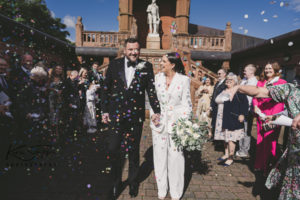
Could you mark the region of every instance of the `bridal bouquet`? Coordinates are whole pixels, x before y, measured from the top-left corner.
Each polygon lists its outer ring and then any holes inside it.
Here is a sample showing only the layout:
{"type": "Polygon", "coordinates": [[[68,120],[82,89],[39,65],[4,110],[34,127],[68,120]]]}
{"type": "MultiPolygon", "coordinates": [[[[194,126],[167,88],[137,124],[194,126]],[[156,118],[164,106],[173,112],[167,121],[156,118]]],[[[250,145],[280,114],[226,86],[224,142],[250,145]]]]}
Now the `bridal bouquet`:
{"type": "Polygon", "coordinates": [[[173,126],[172,133],[171,137],[175,144],[175,146],[181,150],[186,149],[184,150],[191,151],[197,150],[199,151],[202,149],[203,145],[207,140],[208,128],[208,126],[206,122],[202,122],[192,121],[192,119],[182,118],[181,118],[177,120],[177,121],[173,126]]]}

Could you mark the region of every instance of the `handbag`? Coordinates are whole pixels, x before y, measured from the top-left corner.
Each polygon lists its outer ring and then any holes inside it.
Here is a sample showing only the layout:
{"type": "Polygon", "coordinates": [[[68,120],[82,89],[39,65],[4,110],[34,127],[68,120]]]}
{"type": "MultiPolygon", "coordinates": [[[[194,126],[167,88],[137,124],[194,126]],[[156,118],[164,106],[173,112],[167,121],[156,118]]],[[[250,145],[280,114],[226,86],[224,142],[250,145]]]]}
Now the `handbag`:
{"type": "Polygon", "coordinates": [[[270,172],[268,176],[266,181],[265,186],[269,189],[279,186],[280,183],[282,182],[286,172],[288,161],[287,157],[288,153],[288,149],[286,149],[283,154],[278,161],[275,166],[270,172]]]}

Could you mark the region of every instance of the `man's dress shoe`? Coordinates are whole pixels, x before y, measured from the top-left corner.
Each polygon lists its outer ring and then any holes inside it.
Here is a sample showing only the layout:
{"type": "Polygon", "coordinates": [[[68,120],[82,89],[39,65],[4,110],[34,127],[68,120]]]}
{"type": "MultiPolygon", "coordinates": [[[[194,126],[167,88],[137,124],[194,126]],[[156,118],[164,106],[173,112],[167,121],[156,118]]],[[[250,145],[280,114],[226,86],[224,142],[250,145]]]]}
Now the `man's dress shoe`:
{"type": "Polygon", "coordinates": [[[129,193],[131,197],[132,198],[136,197],[138,195],[139,185],[137,184],[130,184],[129,187],[129,193]]]}

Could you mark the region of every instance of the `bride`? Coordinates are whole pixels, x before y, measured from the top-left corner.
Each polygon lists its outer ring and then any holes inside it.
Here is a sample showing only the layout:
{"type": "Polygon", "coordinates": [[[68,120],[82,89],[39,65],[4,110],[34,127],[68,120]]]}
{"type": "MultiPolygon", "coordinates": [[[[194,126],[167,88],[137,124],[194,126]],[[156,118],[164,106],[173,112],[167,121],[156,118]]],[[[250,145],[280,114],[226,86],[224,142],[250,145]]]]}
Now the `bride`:
{"type": "MultiPolygon", "coordinates": [[[[180,118],[189,117],[192,113],[192,106],[190,94],[190,80],[185,74],[185,70],[180,57],[178,53],[173,52],[167,54],[162,57],[161,66],[162,64],[162,71],[155,76],[155,86],[159,102],[160,102],[161,111],[160,122],[156,127],[152,121],[150,125],[152,131],[154,162],[154,168],[156,180],[158,188],[158,195],[159,199],[165,199],[169,187],[172,200],[179,200],[183,194],[184,182],[184,170],[185,162],[183,152],[176,148],[171,138],[172,128],[172,124],[176,122],[180,118]]],[[[150,110],[151,119],[155,117],[152,110],[150,110]]]]}

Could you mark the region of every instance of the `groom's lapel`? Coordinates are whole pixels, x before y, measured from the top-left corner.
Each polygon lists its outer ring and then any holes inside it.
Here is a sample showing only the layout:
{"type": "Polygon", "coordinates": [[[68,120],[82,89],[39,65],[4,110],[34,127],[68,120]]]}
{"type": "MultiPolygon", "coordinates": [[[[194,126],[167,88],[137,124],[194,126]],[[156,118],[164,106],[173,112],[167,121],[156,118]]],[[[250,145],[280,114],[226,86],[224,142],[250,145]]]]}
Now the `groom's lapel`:
{"type": "Polygon", "coordinates": [[[119,69],[120,70],[119,73],[121,79],[126,87],[127,89],[127,85],[125,73],[125,58],[123,58],[122,60],[121,58],[119,69]]]}

